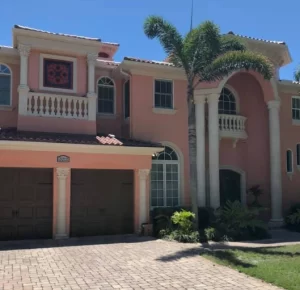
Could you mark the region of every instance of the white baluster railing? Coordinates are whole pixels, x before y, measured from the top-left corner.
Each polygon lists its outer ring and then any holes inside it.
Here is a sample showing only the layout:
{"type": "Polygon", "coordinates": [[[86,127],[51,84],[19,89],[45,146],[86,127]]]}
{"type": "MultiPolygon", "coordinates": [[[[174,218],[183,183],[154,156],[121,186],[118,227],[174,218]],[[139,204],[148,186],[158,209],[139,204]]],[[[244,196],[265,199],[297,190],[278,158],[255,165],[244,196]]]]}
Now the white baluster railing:
{"type": "Polygon", "coordinates": [[[57,117],[61,118],[82,119],[88,119],[88,98],[84,97],[72,96],[51,94],[47,93],[35,93],[29,92],[27,99],[27,114],[34,116],[57,117]]]}
{"type": "Polygon", "coordinates": [[[247,118],[242,116],[237,115],[233,115],[219,114],[219,128],[221,137],[244,138],[242,139],[247,138],[246,129],[245,125],[247,118]]]}

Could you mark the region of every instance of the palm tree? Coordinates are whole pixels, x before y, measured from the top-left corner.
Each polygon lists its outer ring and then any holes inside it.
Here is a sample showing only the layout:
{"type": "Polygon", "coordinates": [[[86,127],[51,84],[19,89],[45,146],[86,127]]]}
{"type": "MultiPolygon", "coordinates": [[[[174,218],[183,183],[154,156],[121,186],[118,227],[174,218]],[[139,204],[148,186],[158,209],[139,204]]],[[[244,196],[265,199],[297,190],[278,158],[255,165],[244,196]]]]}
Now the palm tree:
{"type": "Polygon", "coordinates": [[[294,72],[294,79],[296,82],[300,82],[300,66],[298,66],[294,72]]]}
{"type": "Polygon", "coordinates": [[[144,31],[147,37],[151,39],[157,38],[160,42],[169,59],[175,66],[183,69],[185,73],[187,81],[188,126],[190,173],[190,191],[192,203],[192,210],[198,218],[197,193],[197,178],[196,155],[195,105],[194,100],[194,91],[196,86],[202,82],[212,82],[223,79],[224,77],[237,70],[243,69],[256,71],[263,75],[265,79],[272,79],[272,66],[266,57],[246,50],[245,46],[233,35],[222,35],[218,27],[213,22],[209,21],[204,22],[183,36],[178,31],[175,26],[158,16],[150,16],[145,20],[144,27],[144,31]]]}

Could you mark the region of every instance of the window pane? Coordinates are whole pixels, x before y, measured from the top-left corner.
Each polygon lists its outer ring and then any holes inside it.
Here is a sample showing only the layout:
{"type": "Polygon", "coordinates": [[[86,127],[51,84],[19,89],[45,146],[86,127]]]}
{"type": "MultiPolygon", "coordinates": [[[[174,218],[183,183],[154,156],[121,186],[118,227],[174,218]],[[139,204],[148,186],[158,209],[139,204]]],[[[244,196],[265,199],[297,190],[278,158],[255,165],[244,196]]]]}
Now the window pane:
{"type": "Polygon", "coordinates": [[[1,75],[0,78],[0,105],[10,105],[10,79],[11,79],[9,75],[1,75]]]}
{"type": "Polygon", "coordinates": [[[297,153],[297,164],[299,167],[300,163],[300,144],[297,144],[296,148],[297,150],[296,149],[297,153]]]}
{"type": "Polygon", "coordinates": [[[154,103],[155,107],[162,108],[172,108],[173,106],[173,95],[172,82],[168,81],[159,80],[155,80],[155,101],[154,103]]]}
{"type": "Polygon", "coordinates": [[[292,164],[292,154],[291,150],[288,150],[286,154],[286,168],[288,173],[291,173],[293,171],[292,164]]]}

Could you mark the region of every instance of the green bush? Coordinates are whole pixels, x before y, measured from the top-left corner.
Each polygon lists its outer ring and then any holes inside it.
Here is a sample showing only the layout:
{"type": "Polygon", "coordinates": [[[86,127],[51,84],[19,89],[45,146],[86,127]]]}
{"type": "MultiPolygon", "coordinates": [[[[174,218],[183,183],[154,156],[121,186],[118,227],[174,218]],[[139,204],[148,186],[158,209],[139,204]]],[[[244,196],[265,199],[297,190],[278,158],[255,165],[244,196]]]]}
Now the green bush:
{"type": "Polygon", "coordinates": [[[300,205],[299,203],[292,205],[285,219],[286,227],[291,230],[300,232],[300,205]]]}
{"type": "Polygon", "coordinates": [[[194,226],[195,214],[189,211],[182,209],[183,210],[174,212],[170,219],[171,223],[164,229],[160,230],[158,236],[165,239],[172,240],[185,243],[189,242],[190,243],[199,242],[200,238],[199,234],[198,232],[193,230],[194,226]]]}
{"type": "Polygon", "coordinates": [[[215,222],[215,218],[214,211],[212,208],[206,207],[199,207],[198,210],[198,222],[199,230],[203,230],[207,228],[213,223],[215,222]]]}
{"type": "Polygon", "coordinates": [[[259,211],[252,208],[250,209],[244,206],[238,201],[232,202],[228,200],[224,207],[220,208],[216,213],[215,229],[214,235],[217,237],[213,240],[218,240],[221,236],[223,240],[231,240],[235,241],[246,240],[269,238],[267,227],[265,223],[258,219],[258,215],[259,211]]]}

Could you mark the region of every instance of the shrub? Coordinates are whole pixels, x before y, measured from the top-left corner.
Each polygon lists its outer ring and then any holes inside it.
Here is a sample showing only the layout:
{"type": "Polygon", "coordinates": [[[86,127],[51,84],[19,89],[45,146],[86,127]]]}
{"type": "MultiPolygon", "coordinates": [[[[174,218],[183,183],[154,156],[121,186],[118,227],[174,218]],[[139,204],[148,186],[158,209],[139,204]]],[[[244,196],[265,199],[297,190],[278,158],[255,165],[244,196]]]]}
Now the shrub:
{"type": "Polygon", "coordinates": [[[207,207],[199,207],[198,210],[198,222],[199,230],[203,230],[209,227],[213,222],[214,224],[215,220],[214,209],[207,207]]]}
{"type": "Polygon", "coordinates": [[[269,237],[266,224],[257,218],[259,210],[255,209],[250,209],[244,206],[238,201],[232,202],[228,200],[224,207],[217,210],[216,214],[216,218],[215,227],[218,233],[217,238],[222,237],[222,239],[232,240],[236,241],[241,240],[249,240],[265,238],[269,237]]]}
{"type": "Polygon", "coordinates": [[[300,205],[299,203],[292,205],[285,219],[285,221],[287,228],[293,231],[299,231],[300,233],[300,205]]]}
{"type": "Polygon", "coordinates": [[[176,212],[172,215],[171,219],[174,224],[178,226],[178,230],[182,233],[184,234],[188,234],[192,231],[193,227],[194,220],[195,218],[195,214],[189,211],[183,210],[179,211],[181,212],[176,212]]]}

